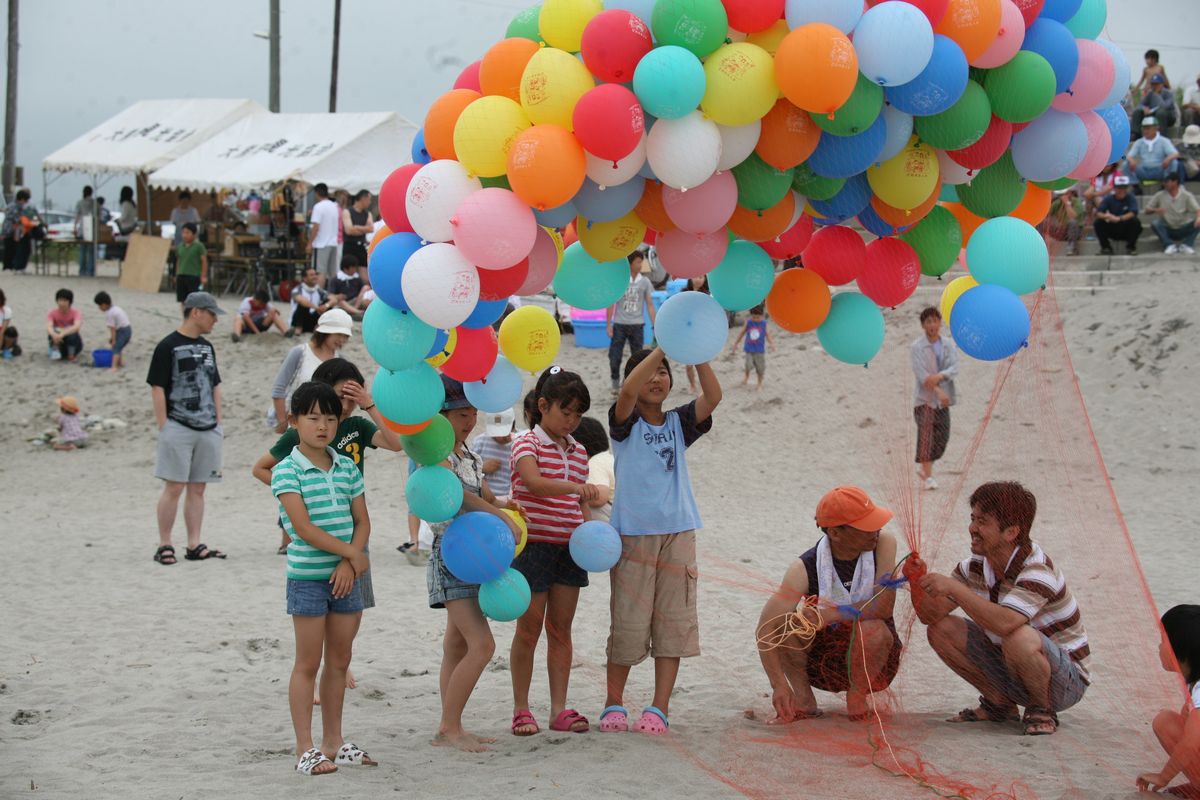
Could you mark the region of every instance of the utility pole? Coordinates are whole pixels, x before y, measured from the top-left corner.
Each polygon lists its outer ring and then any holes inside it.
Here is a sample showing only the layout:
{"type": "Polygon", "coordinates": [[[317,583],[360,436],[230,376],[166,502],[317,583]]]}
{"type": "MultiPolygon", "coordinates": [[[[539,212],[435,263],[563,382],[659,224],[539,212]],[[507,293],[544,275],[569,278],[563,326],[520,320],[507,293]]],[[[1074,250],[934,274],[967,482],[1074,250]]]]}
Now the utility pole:
{"type": "Polygon", "coordinates": [[[341,0],[335,0],[334,7],[333,44],[330,86],[329,109],[330,114],[336,112],[337,100],[338,73],[340,29],[341,9],[341,0]]]}
{"type": "Polygon", "coordinates": [[[11,199],[14,191],[17,102],[18,76],[18,60],[19,38],[18,34],[19,0],[8,0],[7,74],[6,105],[4,132],[4,145],[2,175],[4,198],[5,202],[11,199]]]}
{"type": "Polygon", "coordinates": [[[269,110],[277,114],[280,110],[280,0],[270,0],[269,25],[269,110]]]}

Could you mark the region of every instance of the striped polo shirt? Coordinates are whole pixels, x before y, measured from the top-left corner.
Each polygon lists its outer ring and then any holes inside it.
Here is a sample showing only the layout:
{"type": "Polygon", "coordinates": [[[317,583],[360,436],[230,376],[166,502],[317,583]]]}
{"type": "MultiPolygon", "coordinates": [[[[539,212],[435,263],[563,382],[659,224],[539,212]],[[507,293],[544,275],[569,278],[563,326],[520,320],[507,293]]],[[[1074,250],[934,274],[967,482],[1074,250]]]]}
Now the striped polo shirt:
{"type": "Polygon", "coordinates": [[[522,458],[533,457],[542,478],[585,484],[589,475],[588,458],[585,448],[568,435],[566,450],[557,445],[538,424],[531,430],[517,436],[512,443],[511,456],[512,497],[521,504],[528,517],[528,539],[534,541],[567,544],[573,531],[584,522],[578,495],[535,496],[521,479],[517,465],[522,458]]]}
{"type": "MultiPolygon", "coordinates": [[[[365,492],[362,473],[349,458],[338,454],[331,448],[326,448],[334,461],[328,472],[314,465],[297,447],[272,469],[272,494],[278,498],[285,494],[296,493],[301,495],[311,522],[326,532],[347,543],[352,541],[354,525],[351,509],[352,500],[365,492]]],[[[279,512],[285,530],[291,539],[287,552],[287,578],[297,580],[328,580],[343,557],[313,547],[299,537],[281,502],[279,512]]]]}
{"type": "MultiPolygon", "coordinates": [[[[982,598],[1017,612],[1028,618],[1033,628],[1044,634],[1070,655],[1079,667],[1084,679],[1091,683],[1086,664],[1091,651],[1078,606],[1061,572],[1035,542],[1017,547],[1003,576],[997,576],[984,556],[973,555],[956,566],[953,575],[982,598]]],[[[999,644],[1001,638],[985,630],[992,643],[999,644]]]]}

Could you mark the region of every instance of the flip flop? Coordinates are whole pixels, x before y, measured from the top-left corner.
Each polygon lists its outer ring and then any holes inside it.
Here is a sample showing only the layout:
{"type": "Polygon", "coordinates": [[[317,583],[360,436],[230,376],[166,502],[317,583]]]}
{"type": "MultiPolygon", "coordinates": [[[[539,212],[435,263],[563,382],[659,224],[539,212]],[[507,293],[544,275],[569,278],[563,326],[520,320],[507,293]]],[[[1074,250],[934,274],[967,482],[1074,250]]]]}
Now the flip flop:
{"type": "Polygon", "coordinates": [[[625,707],[618,705],[613,705],[605,708],[602,712],[600,717],[599,730],[602,732],[628,732],[629,728],[628,723],[628,712],[625,707]]]}
{"type": "Polygon", "coordinates": [[[311,748],[304,753],[300,758],[295,768],[296,771],[307,776],[317,776],[331,774],[337,771],[336,765],[330,770],[319,772],[314,772],[315,768],[324,763],[333,763],[317,748],[311,748]]]}
{"type": "Polygon", "coordinates": [[[590,728],[587,718],[574,709],[565,709],[558,714],[550,726],[551,730],[562,732],[582,733],[587,732],[590,728]],[[582,724],[583,728],[577,728],[577,726],[582,724]]]}
{"type": "Polygon", "coordinates": [[[653,736],[660,736],[666,734],[669,728],[669,722],[665,714],[655,706],[645,707],[640,718],[634,726],[635,731],[653,736]]]}
{"type": "Polygon", "coordinates": [[[529,709],[519,709],[514,714],[511,728],[513,735],[520,736],[529,736],[534,735],[540,732],[540,728],[535,718],[532,714],[529,709]],[[524,727],[527,726],[533,726],[534,730],[525,732],[517,731],[518,727],[524,727]]]}
{"type": "Polygon", "coordinates": [[[346,742],[339,749],[334,759],[334,763],[339,766],[364,766],[371,767],[378,766],[378,762],[371,759],[367,753],[352,743],[346,742]]]}

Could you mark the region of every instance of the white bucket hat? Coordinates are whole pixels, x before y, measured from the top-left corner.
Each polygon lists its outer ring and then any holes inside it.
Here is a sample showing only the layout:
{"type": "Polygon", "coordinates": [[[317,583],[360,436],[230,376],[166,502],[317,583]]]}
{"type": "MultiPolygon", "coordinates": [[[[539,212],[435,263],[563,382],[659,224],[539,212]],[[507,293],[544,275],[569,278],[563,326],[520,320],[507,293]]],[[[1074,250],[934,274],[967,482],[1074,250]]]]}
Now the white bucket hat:
{"type": "Polygon", "coordinates": [[[352,319],[348,313],[341,309],[332,309],[325,312],[319,317],[316,332],[328,334],[340,334],[353,337],[352,319]]]}

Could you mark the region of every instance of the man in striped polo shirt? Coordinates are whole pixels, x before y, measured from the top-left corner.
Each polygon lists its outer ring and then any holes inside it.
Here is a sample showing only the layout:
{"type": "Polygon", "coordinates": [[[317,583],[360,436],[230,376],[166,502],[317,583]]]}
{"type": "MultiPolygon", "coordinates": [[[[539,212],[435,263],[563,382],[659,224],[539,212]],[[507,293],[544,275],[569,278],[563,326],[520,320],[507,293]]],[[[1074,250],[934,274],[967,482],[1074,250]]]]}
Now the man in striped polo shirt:
{"type": "Polygon", "coordinates": [[[964,709],[949,722],[1005,721],[1017,719],[1017,706],[1025,706],[1024,732],[1029,735],[1054,734],[1058,725],[1057,713],[1078,703],[1091,680],[1086,666],[1090,650],[1078,607],[1061,571],[1029,536],[1037,508],[1034,495],[1017,482],[994,482],[982,485],[971,495],[971,556],[957,565],[950,577],[930,572],[919,578],[913,592],[914,607],[927,629],[930,645],[950,668],[981,692],[979,707],[964,709]],[[949,613],[960,607],[967,617],[949,613]]]}

